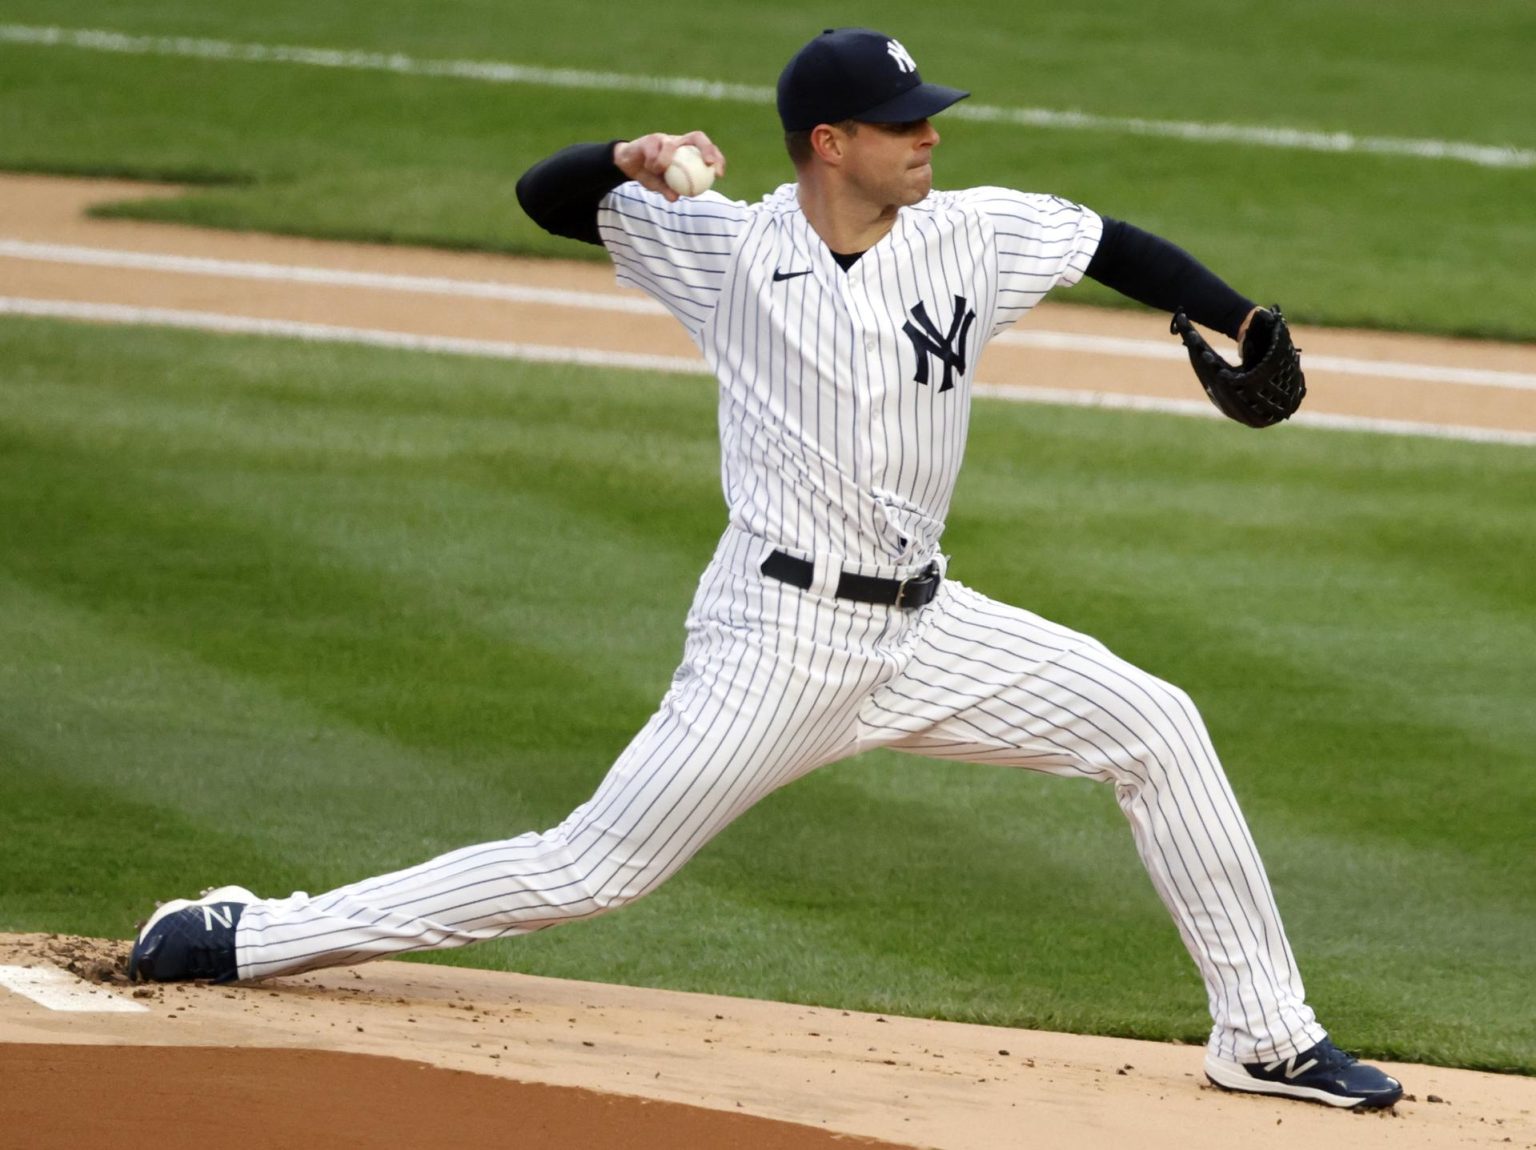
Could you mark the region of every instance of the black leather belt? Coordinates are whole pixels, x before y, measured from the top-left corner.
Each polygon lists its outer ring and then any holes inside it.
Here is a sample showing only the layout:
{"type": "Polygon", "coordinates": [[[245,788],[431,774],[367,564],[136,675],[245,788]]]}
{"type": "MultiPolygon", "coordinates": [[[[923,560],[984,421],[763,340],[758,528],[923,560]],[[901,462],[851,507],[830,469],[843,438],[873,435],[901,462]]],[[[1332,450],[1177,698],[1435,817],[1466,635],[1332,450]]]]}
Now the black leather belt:
{"type": "MultiPolygon", "coordinates": [[[[934,561],[918,574],[904,580],[886,579],[841,571],[835,595],[839,598],[911,609],[922,607],[935,597],[943,578],[939,565],[934,561]]],[[[814,566],[812,562],[775,550],[763,562],[760,568],[763,574],[803,590],[809,590],[814,580],[814,566]]]]}

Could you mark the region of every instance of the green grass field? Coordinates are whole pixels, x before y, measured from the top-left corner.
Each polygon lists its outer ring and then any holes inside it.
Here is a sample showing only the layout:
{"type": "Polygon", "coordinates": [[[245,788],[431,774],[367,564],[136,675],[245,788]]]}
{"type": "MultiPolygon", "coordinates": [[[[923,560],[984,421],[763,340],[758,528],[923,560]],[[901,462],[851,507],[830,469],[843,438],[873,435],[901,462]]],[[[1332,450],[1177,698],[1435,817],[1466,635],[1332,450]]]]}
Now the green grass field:
{"type": "MultiPolygon", "coordinates": [[[[661,695],[681,648],[681,617],[722,522],[712,389],[698,381],[240,339],[0,320],[0,928],[125,936],[153,900],[232,880],[271,894],[320,889],[464,845],[554,823],[585,797],[661,695]]],[[[1253,436],[1222,423],[983,402],[945,543],[967,583],[1089,632],[1199,700],[1257,835],[1319,1013],[1345,1045],[1377,1055],[1536,1074],[1536,877],[1529,862],[1536,815],[1536,543],[1531,450],[1289,429],[1253,436]]],[[[122,54],[15,42],[3,29],[43,25],[771,85],[783,59],[829,17],[813,4],[677,6],[573,0],[537,10],[483,0],[273,0],[265,5],[8,0],[0,20],[0,169],[172,178],[200,185],[191,195],[111,210],[204,225],[557,255],[594,254],[538,234],[516,208],[512,185],[529,163],[570,141],[702,126],[732,155],[724,193],[751,200],[788,176],[771,105],[278,64],[122,54]]],[[[815,774],[752,810],[653,898],[597,922],[441,956],[439,961],[1007,1024],[1200,1042],[1208,1027],[1203,992],[1106,790],[1083,784],[877,753],[815,774]]],[[[939,5],[845,4],[835,22],[873,24],[902,37],[930,79],[970,87],[978,104],[1536,148],[1528,60],[1536,13],[1526,0],[1254,3],[939,5]]],[[[1354,153],[1325,154],[942,119],[941,184],[1001,183],[1064,194],[1183,242],[1234,283],[1302,321],[1536,339],[1528,270],[1536,264],[1536,170],[1354,153]]],[[[1073,298],[1113,302],[1090,284],[1073,298]]]]}
{"type": "MultiPolygon", "coordinates": [[[[0,926],[125,936],[152,900],[234,880],[271,894],[319,889],[472,842],[553,824],[586,795],[662,693],[681,647],[681,616],[721,524],[712,390],[704,381],[11,319],[0,324],[0,926]]],[[[1536,454],[1520,449],[1285,428],[1255,436],[1222,422],[982,402],[947,544],[965,581],[1096,635],[1199,699],[1261,845],[1317,1008],[1343,1043],[1376,1055],[1536,1073],[1536,878],[1529,861],[1536,806],[1536,643],[1529,501],[1536,454]]],[[[1016,1025],[1199,1041],[1208,1027],[1202,991],[1106,789],[992,768],[966,768],[880,753],[819,772],[752,810],[651,899],[603,920],[438,957],[474,965],[1016,1025]]]]}
{"type": "MultiPolygon", "coordinates": [[[[512,185],[526,166],[566,142],[702,126],[723,143],[733,162],[722,192],[751,200],[788,176],[772,106],[278,64],[126,55],[0,40],[0,168],[174,177],[208,185],[186,199],[125,207],[121,212],[221,226],[567,255],[577,246],[540,236],[515,208],[512,185]]],[[[1536,41],[1536,10],[1525,0],[1487,0],[1469,7],[1418,0],[1307,0],[1279,9],[1250,0],[1181,0],[1151,13],[1135,0],[1102,0],[1086,6],[889,3],[841,6],[838,21],[871,23],[904,37],[929,78],[972,88],[975,103],[1081,111],[1099,116],[1211,122],[1536,148],[1536,120],[1530,116],[1529,45],[1536,41]]],[[[1280,301],[1300,321],[1535,339],[1528,270],[1536,263],[1536,169],[1486,169],[1459,162],[1190,143],[1103,131],[1068,131],[977,123],[941,118],[940,184],[999,183],[1066,195],[1180,241],[1255,298],[1280,301]]],[[[256,7],[173,0],[129,7],[96,0],[8,0],[5,23],[404,54],[771,85],[783,60],[827,19],[824,7],[796,0],[767,8],[735,0],[700,9],[581,0],[538,9],[473,0],[424,5],[408,0],[278,0],[256,7]]],[[[1115,297],[1090,285],[1078,295],[1105,304],[1115,297]]]]}

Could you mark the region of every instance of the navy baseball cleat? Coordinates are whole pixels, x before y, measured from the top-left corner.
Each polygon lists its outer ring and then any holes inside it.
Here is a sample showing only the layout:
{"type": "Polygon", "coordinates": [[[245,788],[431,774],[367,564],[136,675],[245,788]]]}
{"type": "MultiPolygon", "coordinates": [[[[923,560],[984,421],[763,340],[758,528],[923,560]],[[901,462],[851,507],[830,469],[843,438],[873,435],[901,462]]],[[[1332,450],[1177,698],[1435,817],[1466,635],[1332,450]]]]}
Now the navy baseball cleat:
{"type": "Polygon", "coordinates": [[[159,907],[140,929],[130,955],[129,975],[133,980],[160,981],[209,980],[222,983],[238,979],[235,942],[236,928],[245,906],[258,898],[250,891],[238,886],[227,886],[205,892],[198,900],[174,900],[159,907]]]}
{"type": "Polygon", "coordinates": [[[1204,1069],[1212,1084],[1227,1090],[1267,1094],[1312,1101],[1343,1108],[1372,1109],[1389,1107],[1401,1098],[1403,1091],[1400,1083],[1376,1067],[1358,1062],[1326,1038],[1310,1049],[1287,1059],[1264,1063],[1242,1064],[1228,1061],[1207,1053],[1204,1069]]]}

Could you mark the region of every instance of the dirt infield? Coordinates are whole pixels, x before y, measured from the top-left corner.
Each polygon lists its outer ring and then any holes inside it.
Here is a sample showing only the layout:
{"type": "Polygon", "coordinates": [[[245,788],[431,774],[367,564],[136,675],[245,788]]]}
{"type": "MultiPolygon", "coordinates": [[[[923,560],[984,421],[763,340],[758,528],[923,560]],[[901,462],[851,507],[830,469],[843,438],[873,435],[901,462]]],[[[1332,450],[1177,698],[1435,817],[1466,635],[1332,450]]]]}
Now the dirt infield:
{"type": "MultiPolygon", "coordinates": [[[[1410,1095],[1390,1113],[1357,1115],[1304,1104],[1220,1093],[1204,1083],[1196,1047],[992,1028],[392,961],[245,986],[130,986],[124,973],[127,943],[33,935],[0,937],[0,966],[73,970],[92,1011],[55,1010],[0,990],[0,1147],[109,1145],[134,1150],[181,1145],[163,1129],[178,1114],[239,1114],[238,1129],[227,1141],[236,1146],[473,1146],[492,1142],[533,1146],[806,1148],[871,1138],[880,1144],[964,1150],[1135,1145],[1145,1150],[1334,1146],[1394,1148],[1536,1146],[1536,1080],[1414,1066],[1395,1066],[1410,1095]],[[105,1012],[107,996],[136,1012],[105,1012]]],[[[185,1135],[187,1145],[207,1143],[206,1125],[185,1135]]]]}
{"type": "MultiPolygon", "coordinates": [[[[489,255],[338,243],[86,218],[91,203],[178,194],[173,187],[37,177],[0,177],[0,241],[27,241],[31,252],[0,251],[0,297],[189,310],[202,314],[395,332],[452,340],[495,341],[545,348],[579,347],[599,356],[649,355],[698,360],[679,323],[632,291],[617,289],[607,264],[520,260],[489,255]],[[115,266],[101,255],[112,252],[151,258],[136,266],[115,266]],[[337,282],[336,272],[361,282],[337,282]]],[[[1295,334],[1305,353],[1309,391],[1303,415],[1536,433],[1536,346],[1302,327],[1295,334]],[[1437,373],[1474,373],[1473,383],[1434,378],[1437,373]],[[1475,382],[1477,372],[1505,373],[1508,382],[1475,382]],[[1331,365],[1342,359],[1371,373],[1341,371],[1331,365]]],[[[996,388],[1039,387],[1081,402],[1096,396],[1137,397],[1209,408],[1163,319],[1150,313],[1105,311],[1051,299],[1016,329],[990,344],[978,366],[977,379],[996,388]],[[1171,358],[1147,357],[1147,344],[1171,358]]]]}
{"type": "Polygon", "coordinates": [[[0,1047],[0,1076],[24,1101],[17,1127],[29,1132],[22,1143],[33,1150],[76,1150],[85,1146],[201,1150],[209,1144],[206,1124],[166,1119],[187,1109],[219,1115],[261,1114],[259,1129],[252,1134],[247,1120],[231,1123],[229,1146],[304,1146],[315,1142],[334,1149],[383,1147],[504,1147],[512,1140],[522,1150],[567,1150],[571,1147],[610,1147],[616,1150],[648,1150],[653,1147],[753,1147],[762,1150],[817,1150],[834,1145],[885,1150],[892,1143],[841,1137],[817,1129],[745,1115],[576,1089],[510,1081],[398,1058],[306,1050],[243,1049],[228,1047],[110,1047],[36,1044],[0,1047]],[[91,1106],[68,1105],[84,1082],[90,1083],[91,1106]],[[187,1106],[187,1085],[195,1083],[195,1099],[187,1106]]]}
{"type": "MultiPolygon", "coordinates": [[[[71,971],[81,980],[63,1008],[0,988],[0,1147],[241,1147],[785,1147],[872,1145],[965,1149],[1136,1146],[1142,1150],[1327,1147],[1536,1147],[1536,1080],[1406,1065],[1393,1067],[1410,1093],[1392,1112],[1367,1115],[1216,1091],[1202,1081],[1198,1048],[984,1027],[397,962],[244,986],[131,987],[124,976],[127,942],[0,935],[0,968],[71,971]]],[[[694,353],[670,317],[610,306],[618,294],[605,267],[297,240],[85,219],[87,204],[176,189],[32,177],[0,179],[0,245],[0,298],[172,309],[438,336],[683,357],[694,353]],[[229,262],[373,274],[372,285],[232,271],[229,262]],[[515,286],[526,296],[480,297],[382,277],[515,286]],[[156,256],[161,265],[112,263],[110,252],[156,256]]],[[[1049,303],[1033,326],[1105,340],[1106,353],[996,344],[982,364],[983,379],[1040,381],[1068,392],[1190,399],[1199,395],[1186,366],[1115,353],[1115,340],[1168,340],[1165,320],[1049,303]]],[[[1536,433],[1536,388],[1437,381],[1432,370],[1351,374],[1309,370],[1309,411],[1536,433]]],[[[1536,378],[1536,348],[1360,333],[1298,332],[1309,355],[1536,378]]]]}

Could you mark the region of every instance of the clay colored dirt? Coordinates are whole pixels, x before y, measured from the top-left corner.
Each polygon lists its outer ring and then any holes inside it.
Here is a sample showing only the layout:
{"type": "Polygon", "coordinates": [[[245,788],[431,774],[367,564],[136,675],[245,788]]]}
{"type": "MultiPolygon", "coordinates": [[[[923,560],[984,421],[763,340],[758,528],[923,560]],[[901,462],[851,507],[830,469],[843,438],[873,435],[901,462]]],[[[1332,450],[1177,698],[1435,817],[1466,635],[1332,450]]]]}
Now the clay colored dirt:
{"type": "MultiPolygon", "coordinates": [[[[1366,1115],[1214,1090],[1204,1083],[1197,1047],[1042,1033],[505,974],[409,962],[385,962],[247,986],[130,986],[124,973],[129,922],[118,940],[0,935],[0,965],[71,971],[85,980],[85,998],[142,1006],[138,1012],[59,1011],[0,988],[0,1147],[99,1146],[172,1150],[177,1146],[306,1147],[795,1147],[878,1144],[964,1150],[1136,1147],[1140,1150],[1536,1147],[1536,1080],[1410,1065],[1390,1066],[1410,1092],[1392,1112],[1366,1115]]],[[[687,357],[695,353],[666,315],[605,310],[601,324],[546,295],[536,302],[329,283],[280,282],[201,271],[91,266],[63,247],[510,285],[622,299],[607,267],[311,241],[85,218],[89,203],[177,191],[116,183],[30,177],[0,179],[0,240],[56,247],[55,257],[0,252],[0,298],[156,307],[413,333],[687,357]]],[[[1536,432],[1536,390],[1309,371],[1309,411],[1536,432]]],[[[982,377],[1084,392],[1200,398],[1186,365],[1001,344],[983,362],[982,377]]],[[[1536,347],[1301,329],[1306,354],[1536,375],[1536,347]]],[[[1166,319],[1048,303],[1033,326],[1114,339],[1167,340],[1166,319]]]]}
{"type": "MultiPolygon", "coordinates": [[[[477,1088],[417,1071],[421,1092],[399,1095],[399,1067],[384,1073],[381,1058],[490,1077],[511,1096],[522,1082],[619,1095],[635,1107],[671,1104],[696,1133],[699,1108],[729,1117],[749,1115],[806,1129],[722,1128],[697,1142],[661,1122],[656,1147],[813,1145],[768,1139],[840,1135],[943,1150],[1136,1146],[1141,1150],[1215,1150],[1345,1146],[1363,1149],[1536,1146],[1536,1080],[1417,1066],[1391,1066],[1411,1092],[1393,1111],[1360,1115],[1282,1100],[1224,1094],[1203,1083],[1197,1047],[1015,1030],[392,961],[243,986],[176,984],[134,987],[125,976],[128,942],[30,935],[0,937],[0,966],[67,969],[89,980],[82,990],[144,1008],[135,1013],[65,1012],[0,990],[0,1147],[34,1147],[87,1121],[112,1121],[116,1101],[95,1085],[105,1078],[154,1097],[165,1116],[238,1112],[241,1126],[228,1145],[463,1146],[485,1131],[483,1114],[446,1093],[477,1088]],[[210,1109],[229,1064],[210,1058],[208,1072],[172,1073],[146,1047],[263,1050],[274,1061],[321,1051],[375,1058],[301,1063],[328,1078],[332,1104],[297,1142],[276,1136],[306,1104],[283,1084],[291,1070],[250,1082],[233,1082],[235,1110],[210,1109]],[[436,1130],[434,1137],[361,1142],[347,1114],[377,1098],[385,1082],[436,1130]],[[90,1075],[4,1072],[11,1066],[63,1065],[51,1047],[92,1046],[99,1060],[90,1075]]],[[[162,1150],[166,1135],[151,1126],[74,1144],[162,1150]]],[[[572,1133],[568,1146],[642,1146],[572,1133]]],[[[507,1142],[522,1144],[512,1123],[507,1142]]]]}
{"type": "MultiPolygon", "coordinates": [[[[551,348],[576,347],[606,355],[646,354],[699,362],[698,354],[675,319],[634,291],[617,287],[607,263],[521,260],[484,254],[359,245],[86,217],[92,203],[180,194],[171,186],[19,176],[0,178],[0,244],[10,240],[82,250],[267,265],[267,269],[354,273],[375,277],[370,286],[327,282],[324,277],[236,276],[227,268],[120,267],[61,251],[0,251],[0,298],[146,307],[551,348]],[[466,287],[526,289],[522,299],[463,291],[466,287]]],[[[1307,371],[1308,395],[1302,415],[1392,420],[1536,434],[1536,346],[1301,327],[1295,329],[1307,371]],[[1392,365],[1510,373],[1512,386],[1442,382],[1392,365]],[[1340,373],[1325,366],[1332,357],[1372,363],[1381,371],[1369,375],[1340,373]]],[[[1053,296],[1021,324],[989,345],[977,368],[979,384],[1044,388],[1080,401],[1103,394],[1185,402],[1213,414],[1168,329],[1168,318],[1145,311],[1118,312],[1072,304],[1069,290],[1053,296]],[[1157,345],[1170,359],[1147,358],[1136,346],[1157,345]],[[1076,349],[1054,345],[1047,334],[1080,341],[1076,349]],[[1082,349],[1083,336],[1099,341],[1091,353],[1082,349]]]]}
{"type": "Polygon", "coordinates": [[[0,1078],[17,1101],[2,1108],[9,1128],[27,1132],[16,1144],[35,1150],[77,1150],[82,1147],[155,1147],[159,1150],[202,1150],[210,1144],[210,1123],[222,1133],[219,1144],[252,1148],[324,1145],[332,1150],[449,1146],[470,1150],[516,1145],[521,1150],[568,1150],[573,1147],[649,1150],[654,1147],[750,1147],[754,1150],[823,1150],[835,1146],[884,1150],[892,1144],[837,1136],[816,1129],[745,1115],[572,1088],[517,1082],[395,1058],[319,1051],[193,1047],[117,1047],[40,1045],[0,1046],[0,1078]]]}

